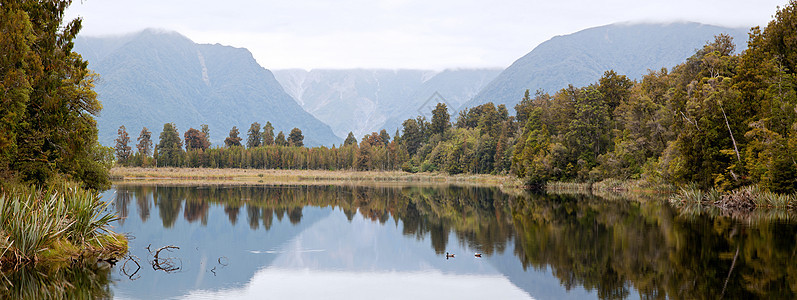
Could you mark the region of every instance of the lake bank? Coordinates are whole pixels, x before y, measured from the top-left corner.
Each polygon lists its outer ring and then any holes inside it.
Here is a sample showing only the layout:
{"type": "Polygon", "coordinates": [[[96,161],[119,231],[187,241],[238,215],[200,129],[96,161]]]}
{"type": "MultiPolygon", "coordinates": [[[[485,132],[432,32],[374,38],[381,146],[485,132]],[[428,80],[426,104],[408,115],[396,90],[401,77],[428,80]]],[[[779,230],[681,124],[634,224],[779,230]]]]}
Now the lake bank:
{"type": "Polygon", "coordinates": [[[522,181],[512,176],[473,174],[450,175],[442,173],[410,173],[399,171],[338,171],[316,170],[233,169],[187,168],[152,168],[130,167],[115,167],[109,172],[115,184],[198,184],[270,185],[289,185],[294,184],[317,185],[342,184],[363,185],[400,185],[404,184],[443,185],[447,184],[498,187],[509,189],[523,189],[522,181]]]}
{"type": "Polygon", "coordinates": [[[45,267],[49,269],[55,269],[80,263],[92,264],[101,261],[113,262],[127,253],[127,238],[110,230],[111,225],[118,217],[109,211],[107,202],[102,201],[96,191],[84,189],[72,184],[64,184],[47,188],[24,186],[4,187],[0,196],[0,269],[4,271],[15,270],[21,267],[30,266],[45,267]]]}

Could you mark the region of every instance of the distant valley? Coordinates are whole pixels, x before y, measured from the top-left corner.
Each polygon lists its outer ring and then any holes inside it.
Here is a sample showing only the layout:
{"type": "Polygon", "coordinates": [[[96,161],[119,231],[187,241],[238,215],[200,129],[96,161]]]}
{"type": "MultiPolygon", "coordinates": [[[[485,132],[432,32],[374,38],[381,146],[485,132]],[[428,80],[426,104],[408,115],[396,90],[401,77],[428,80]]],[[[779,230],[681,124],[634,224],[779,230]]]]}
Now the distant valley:
{"type": "Polygon", "coordinates": [[[290,95],[307,111],[320,120],[330,125],[337,136],[345,136],[351,131],[359,139],[366,134],[386,128],[391,136],[404,120],[423,114],[429,114],[436,103],[445,101],[452,113],[465,102],[469,100],[500,73],[501,69],[469,69],[447,70],[440,72],[425,70],[386,70],[353,69],[349,70],[274,70],[276,78],[290,95]]]}

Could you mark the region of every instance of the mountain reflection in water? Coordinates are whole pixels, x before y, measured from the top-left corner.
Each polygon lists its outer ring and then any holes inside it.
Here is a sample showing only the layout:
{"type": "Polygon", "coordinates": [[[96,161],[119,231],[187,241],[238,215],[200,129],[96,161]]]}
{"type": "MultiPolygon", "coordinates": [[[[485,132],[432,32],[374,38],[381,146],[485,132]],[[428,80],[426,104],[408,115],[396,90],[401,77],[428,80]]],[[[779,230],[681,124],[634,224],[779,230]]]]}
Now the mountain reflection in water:
{"type": "Polygon", "coordinates": [[[680,212],[663,201],[633,201],[578,195],[505,194],[496,188],[450,187],[306,186],[201,186],[140,186],[124,185],[103,194],[123,218],[114,230],[131,234],[130,250],[143,266],[133,281],[118,266],[111,269],[110,293],[119,298],[309,298],[498,298],[502,299],[621,298],[795,298],[797,293],[797,226],[787,218],[743,223],[732,218],[680,212]],[[168,245],[181,248],[165,254],[179,262],[180,270],[169,273],[151,268],[152,250],[168,245]],[[456,258],[445,259],[445,252],[456,253],[456,258]]]}

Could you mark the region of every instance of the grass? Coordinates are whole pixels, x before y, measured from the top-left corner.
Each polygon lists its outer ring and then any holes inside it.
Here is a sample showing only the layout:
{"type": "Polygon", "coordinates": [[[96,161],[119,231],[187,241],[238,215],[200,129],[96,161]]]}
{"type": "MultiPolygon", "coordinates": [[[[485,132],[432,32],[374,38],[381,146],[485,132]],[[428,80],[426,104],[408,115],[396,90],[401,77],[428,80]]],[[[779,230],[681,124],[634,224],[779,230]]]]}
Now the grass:
{"type": "Polygon", "coordinates": [[[117,255],[127,250],[126,238],[109,230],[110,223],[116,220],[116,216],[108,212],[107,203],[100,200],[98,193],[67,184],[47,189],[19,186],[15,186],[3,191],[0,195],[0,267],[5,270],[14,269],[30,263],[35,264],[40,262],[67,263],[83,257],[103,257],[117,255]]]}
{"type": "Polygon", "coordinates": [[[697,185],[691,184],[683,187],[669,199],[671,203],[681,208],[683,213],[688,215],[692,214],[707,213],[720,216],[728,216],[750,222],[761,220],[784,220],[793,219],[797,204],[797,194],[779,194],[764,190],[756,185],[742,187],[728,192],[722,192],[716,189],[702,190],[697,185]]]}
{"type": "Polygon", "coordinates": [[[627,180],[607,179],[599,182],[550,182],[546,184],[546,192],[558,194],[583,194],[600,196],[605,199],[631,199],[639,201],[661,200],[672,194],[675,190],[672,186],[652,183],[642,180],[627,180]]]}
{"type": "Polygon", "coordinates": [[[450,175],[442,173],[410,173],[399,171],[358,171],[346,170],[330,171],[322,170],[226,169],[192,168],[163,168],[117,167],[110,170],[112,178],[117,178],[115,183],[158,184],[224,184],[269,185],[294,184],[313,184],[317,185],[340,184],[377,184],[382,185],[409,184],[449,184],[491,186],[511,188],[522,188],[522,182],[513,176],[470,174],[450,175]]]}

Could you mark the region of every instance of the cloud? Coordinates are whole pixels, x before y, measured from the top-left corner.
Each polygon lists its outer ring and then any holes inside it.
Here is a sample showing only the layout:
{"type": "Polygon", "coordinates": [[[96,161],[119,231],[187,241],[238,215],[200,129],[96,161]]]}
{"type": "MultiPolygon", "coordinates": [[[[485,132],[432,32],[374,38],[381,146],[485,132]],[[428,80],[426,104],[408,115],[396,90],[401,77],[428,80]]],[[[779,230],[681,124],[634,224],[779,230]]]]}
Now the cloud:
{"type": "Polygon", "coordinates": [[[198,42],[222,44],[248,48],[266,68],[412,68],[439,69],[453,67],[505,67],[540,43],[553,36],[567,34],[587,28],[620,22],[655,22],[694,21],[723,26],[746,27],[766,24],[779,5],[785,5],[786,1],[744,1],[740,0],[716,1],[667,0],[641,1],[622,0],[594,1],[563,0],[555,1],[482,1],[352,0],[330,1],[315,0],[293,1],[168,1],[142,0],[134,2],[115,0],[74,2],[67,13],[68,17],[80,16],[84,18],[83,35],[121,34],[152,27],[176,30],[198,42]]]}

